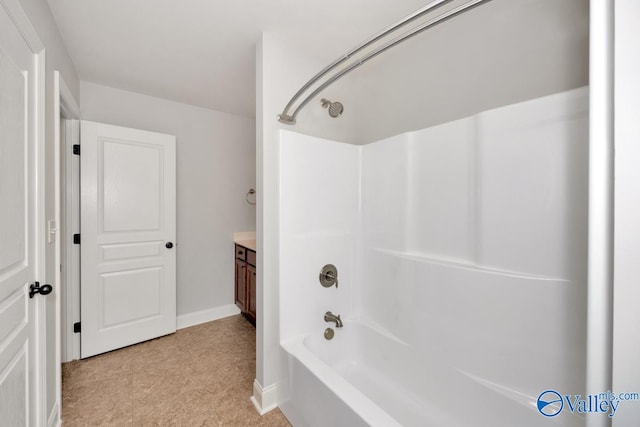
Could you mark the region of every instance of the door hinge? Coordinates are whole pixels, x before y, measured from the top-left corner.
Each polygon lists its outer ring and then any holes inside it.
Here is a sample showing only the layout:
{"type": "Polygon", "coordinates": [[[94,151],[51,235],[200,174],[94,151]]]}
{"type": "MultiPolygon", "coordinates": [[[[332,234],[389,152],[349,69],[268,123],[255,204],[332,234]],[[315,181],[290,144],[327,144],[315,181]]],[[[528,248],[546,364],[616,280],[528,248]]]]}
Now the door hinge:
{"type": "Polygon", "coordinates": [[[74,144],[73,147],[73,154],[76,155],[80,155],[80,145],[78,144],[74,144]]]}
{"type": "Polygon", "coordinates": [[[80,333],[81,331],[81,322],[75,322],[73,326],[73,332],[76,333],[80,333]]]}
{"type": "Polygon", "coordinates": [[[74,234],[73,237],[73,243],[76,244],[80,244],[81,240],[80,242],[80,234],[74,234]]]}

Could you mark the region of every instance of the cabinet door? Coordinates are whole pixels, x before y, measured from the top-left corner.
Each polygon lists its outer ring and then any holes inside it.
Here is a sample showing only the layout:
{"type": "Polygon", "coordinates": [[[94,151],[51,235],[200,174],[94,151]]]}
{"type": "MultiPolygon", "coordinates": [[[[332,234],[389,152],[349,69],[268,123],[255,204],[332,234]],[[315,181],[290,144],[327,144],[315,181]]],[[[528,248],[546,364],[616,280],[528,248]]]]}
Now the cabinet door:
{"type": "Polygon", "coordinates": [[[248,295],[247,302],[247,315],[252,318],[255,323],[256,315],[256,267],[249,265],[247,267],[247,291],[248,295]]]}
{"type": "Polygon", "coordinates": [[[244,260],[236,259],[235,262],[235,303],[240,310],[244,312],[246,310],[245,303],[246,302],[247,276],[246,272],[247,266],[246,262],[244,260]]]}

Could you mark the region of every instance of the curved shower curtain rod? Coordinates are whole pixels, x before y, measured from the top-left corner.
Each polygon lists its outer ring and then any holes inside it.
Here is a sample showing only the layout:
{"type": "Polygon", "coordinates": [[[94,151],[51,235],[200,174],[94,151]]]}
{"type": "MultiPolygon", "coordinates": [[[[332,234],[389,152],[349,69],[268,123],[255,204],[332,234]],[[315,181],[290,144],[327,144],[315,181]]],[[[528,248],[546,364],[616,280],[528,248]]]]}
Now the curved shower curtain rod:
{"type": "Polygon", "coordinates": [[[296,116],[309,102],[323,90],[354,69],[387,50],[408,39],[438,24],[454,17],[474,7],[492,0],[471,0],[434,18],[391,40],[375,50],[358,59],[328,79],[306,97],[294,110],[292,114],[287,113],[292,109],[294,104],[309,88],[323,77],[357,53],[398,29],[452,0],[435,0],[424,7],[411,14],[377,34],[331,63],[313,77],[298,90],[285,107],[282,113],[277,115],[277,120],[282,123],[292,125],[296,124],[296,116]]]}

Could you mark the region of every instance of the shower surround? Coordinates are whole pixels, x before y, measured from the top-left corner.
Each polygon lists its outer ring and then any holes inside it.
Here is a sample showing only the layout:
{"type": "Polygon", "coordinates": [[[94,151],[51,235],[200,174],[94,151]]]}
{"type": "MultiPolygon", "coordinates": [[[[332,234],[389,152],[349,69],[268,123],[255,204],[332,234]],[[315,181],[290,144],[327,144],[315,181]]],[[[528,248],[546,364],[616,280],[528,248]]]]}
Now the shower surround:
{"type": "Polygon", "coordinates": [[[469,118],[395,136],[360,147],[280,130],[280,200],[279,249],[280,271],[280,342],[286,353],[288,381],[281,386],[280,408],[295,425],[431,425],[436,426],[507,425],[537,426],[544,420],[552,425],[582,425],[585,419],[566,410],[553,419],[545,419],[536,408],[539,393],[550,388],[569,395],[585,393],[587,230],[588,89],[582,88],[480,113],[469,118]],[[339,288],[323,288],[318,281],[319,270],[328,262],[338,266],[339,288]],[[330,342],[323,338],[325,311],[341,314],[344,325],[330,342]]]}

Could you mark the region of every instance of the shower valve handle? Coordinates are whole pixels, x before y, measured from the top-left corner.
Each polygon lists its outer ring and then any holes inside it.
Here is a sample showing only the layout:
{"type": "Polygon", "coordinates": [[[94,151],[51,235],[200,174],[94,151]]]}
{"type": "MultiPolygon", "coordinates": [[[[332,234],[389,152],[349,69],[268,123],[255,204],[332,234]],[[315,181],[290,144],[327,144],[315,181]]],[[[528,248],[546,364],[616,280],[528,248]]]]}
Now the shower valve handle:
{"type": "Polygon", "coordinates": [[[319,280],[322,286],[327,288],[334,285],[338,288],[338,275],[337,268],[332,264],[327,264],[320,270],[319,280]]]}

